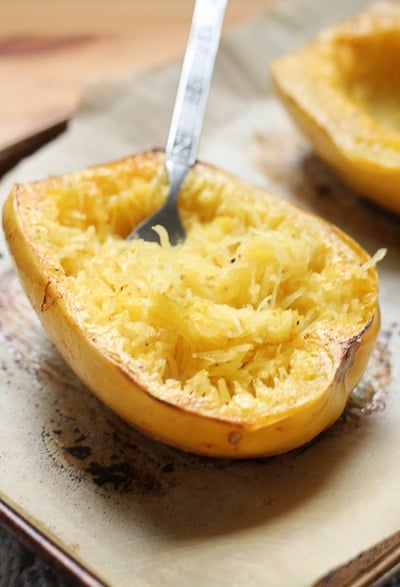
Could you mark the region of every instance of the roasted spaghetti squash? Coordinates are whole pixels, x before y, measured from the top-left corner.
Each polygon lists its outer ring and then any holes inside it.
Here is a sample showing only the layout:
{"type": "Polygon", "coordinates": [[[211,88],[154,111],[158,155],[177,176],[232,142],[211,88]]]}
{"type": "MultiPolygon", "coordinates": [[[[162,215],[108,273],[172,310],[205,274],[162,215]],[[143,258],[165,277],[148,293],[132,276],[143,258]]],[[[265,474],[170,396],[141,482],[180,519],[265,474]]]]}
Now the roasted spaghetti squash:
{"type": "Polygon", "coordinates": [[[398,74],[400,63],[400,4],[387,2],[374,5],[343,23],[321,32],[316,38],[293,52],[274,61],[271,68],[272,78],[278,95],[315,150],[338,174],[354,190],[387,210],[400,214],[400,111],[399,107],[400,91],[400,78],[398,74]]]}
{"type": "Polygon", "coordinates": [[[5,233],[23,285],[51,340],[79,377],[108,406],[140,430],[170,445],[211,456],[248,457],[281,453],[307,442],[340,417],[349,394],[362,376],[379,329],[378,282],[375,261],[359,245],[334,226],[224,172],[203,164],[196,164],[185,180],[179,203],[188,238],[176,247],[170,246],[165,228],[157,227],[162,244],[125,239],[133,227],[160,206],[168,191],[163,152],[154,151],[67,175],[14,187],[5,205],[3,215],[5,233]]]}

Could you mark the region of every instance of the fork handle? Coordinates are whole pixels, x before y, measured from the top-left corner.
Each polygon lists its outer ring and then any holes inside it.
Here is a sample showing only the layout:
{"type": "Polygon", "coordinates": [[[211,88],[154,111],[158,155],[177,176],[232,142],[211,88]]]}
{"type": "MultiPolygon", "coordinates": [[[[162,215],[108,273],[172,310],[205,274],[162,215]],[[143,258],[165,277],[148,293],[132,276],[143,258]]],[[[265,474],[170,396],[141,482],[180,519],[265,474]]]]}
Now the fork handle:
{"type": "Polygon", "coordinates": [[[205,110],[212,78],[215,60],[218,48],[227,0],[196,0],[184,59],[179,82],[166,148],[166,159],[188,169],[195,163],[205,110]]]}

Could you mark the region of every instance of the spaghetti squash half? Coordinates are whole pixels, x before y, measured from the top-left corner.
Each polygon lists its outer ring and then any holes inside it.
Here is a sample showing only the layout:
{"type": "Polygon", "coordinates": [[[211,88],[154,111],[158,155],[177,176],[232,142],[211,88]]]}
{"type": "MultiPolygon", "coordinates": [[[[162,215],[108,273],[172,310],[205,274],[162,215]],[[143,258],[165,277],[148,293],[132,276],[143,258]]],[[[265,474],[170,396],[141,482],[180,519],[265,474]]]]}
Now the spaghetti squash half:
{"type": "Polygon", "coordinates": [[[249,457],[282,453],[309,441],[340,416],[349,395],[363,374],[379,329],[378,280],[374,259],[338,228],[220,170],[198,163],[186,178],[179,201],[188,239],[172,248],[165,229],[158,227],[161,244],[125,239],[134,226],[158,208],[168,192],[163,153],[154,150],[124,160],[33,183],[15,186],[4,207],[3,220],[8,244],[27,295],[55,346],[83,382],[107,405],[142,432],[181,449],[212,456],[249,457]]]}
{"type": "Polygon", "coordinates": [[[271,67],[271,75],[277,94],[299,128],[310,142],[316,152],[357,193],[389,211],[400,214],[400,117],[399,113],[400,79],[398,74],[400,63],[400,4],[396,2],[380,2],[345,21],[323,31],[306,44],[274,61],[271,67]]]}

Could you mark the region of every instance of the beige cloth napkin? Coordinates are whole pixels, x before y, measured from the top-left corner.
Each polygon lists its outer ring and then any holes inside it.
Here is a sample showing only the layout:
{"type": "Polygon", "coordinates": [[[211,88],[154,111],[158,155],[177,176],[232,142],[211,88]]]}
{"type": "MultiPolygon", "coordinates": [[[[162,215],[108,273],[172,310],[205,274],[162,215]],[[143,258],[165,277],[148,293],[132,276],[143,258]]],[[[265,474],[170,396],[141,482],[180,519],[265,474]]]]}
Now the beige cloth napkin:
{"type": "MultiPolygon", "coordinates": [[[[199,158],[221,166],[327,217],[359,240],[372,253],[381,246],[390,249],[381,266],[383,330],[368,372],[344,419],[308,447],[281,457],[245,463],[214,462],[183,454],[143,438],[120,421],[86,391],[53,350],[32,313],[10,267],[10,261],[1,242],[0,319],[0,359],[4,375],[0,382],[0,495],[65,550],[113,586],[305,586],[336,565],[400,528],[400,408],[398,296],[400,281],[400,222],[369,205],[344,188],[308,148],[271,92],[267,62],[307,39],[327,24],[337,21],[369,5],[363,0],[281,0],[271,10],[226,35],[219,54],[199,158]]],[[[0,193],[3,200],[13,182],[36,179],[128,155],[133,152],[165,144],[179,72],[178,62],[161,69],[141,72],[114,83],[99,82],[87,89],[66,133],[17,166],[0,183],[0,193]]]]}

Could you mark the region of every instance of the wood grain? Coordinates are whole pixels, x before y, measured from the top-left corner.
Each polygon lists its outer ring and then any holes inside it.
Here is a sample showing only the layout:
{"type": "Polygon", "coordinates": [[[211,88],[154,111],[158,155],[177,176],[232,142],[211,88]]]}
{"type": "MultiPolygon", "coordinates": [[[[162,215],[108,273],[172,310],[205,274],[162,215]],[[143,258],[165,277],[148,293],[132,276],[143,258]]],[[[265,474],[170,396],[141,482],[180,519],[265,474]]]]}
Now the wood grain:
{"type": "MultiPolygon", "coordinates": [[[[0,36],[0,153],[16,154],[16,146],[39,133],[58,125],[74,111],[83,86],[92,79],[107,77],[117,77],[131,71],[152,66],[160,66],[170,59],[183,54],[193,8],[193,0],[69,0],[65,2],[55,2],[51,0],[0,0],[1,19],[0,36]]],[[[260,12],[272,0],[230,0],[225,18],[225,29],[260,12]]]]}

